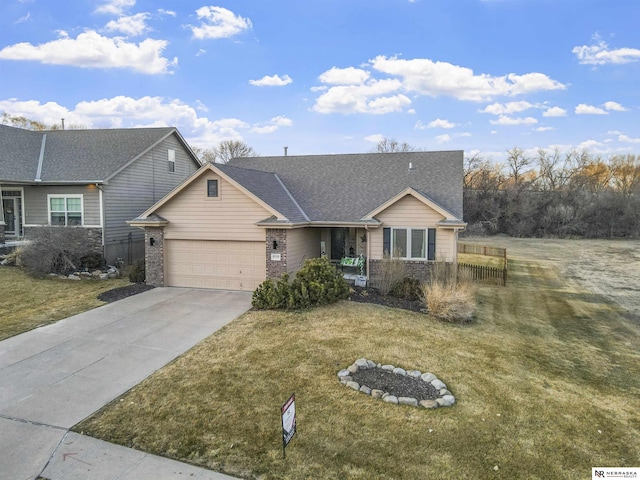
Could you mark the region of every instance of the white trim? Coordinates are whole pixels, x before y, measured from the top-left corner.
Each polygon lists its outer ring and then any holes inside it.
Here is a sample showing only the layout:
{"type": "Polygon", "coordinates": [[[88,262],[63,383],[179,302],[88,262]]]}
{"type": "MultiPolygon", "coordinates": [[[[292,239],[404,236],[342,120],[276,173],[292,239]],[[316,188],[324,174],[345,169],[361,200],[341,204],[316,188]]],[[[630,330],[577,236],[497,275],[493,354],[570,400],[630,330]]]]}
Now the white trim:
{"type": "MultiPolygon", "coordinates": [[[[80,205],[81,223],[79,226],[85,227],[84,222],[84,218],[85,216],[84,211],[84,207],[83,194],[47,194],[48,225],[51,226],[51,205],[50,200],[54,198],[65,198],[63,199],[80,198],[80,205]]],[[[70,226],[67,225],[68,219],[68,213],[65,200],[65,226],[70,226]]]]}
{"type": "MultiPolygon", "coordinates": [[[[21,206],[21,211],[20,213],[21,221],[18,223],[22,225],[22,232],[17,230],[16,235],[17,238],[24,236],[24,231],[26,216],[25,212],[26,210],[24,187],[17,187],[5,186],[0,188],[1,192],[10,192],[8,191],[20,192],[21,206]]],[[[2,200],[3,197],[0,193],[0,208],[3,214],[2,200]]],[[[3,221],[4,224],[4,218],[3,221]]]]}
{"type": "Polygon", "coordinates": [[[176,153],[175,149],[168,149],[167,152],[167,156],[169,168],[169,173],[175,173],[176,171],[176,153]]]}
{"type": "Polygon", "coordinates": [[[408,195],[412,196],[441,215],[448,219],[456,220],[457,218],[450,212],[425,195],[417,191],[412,188],[408,187],[361,218],[365,220],[371,219],[394,204],[408,195]]]}
{"type": "Polygon", "coordinates": [[[102,188],[96,185],[99,191],[99,203],[100,227],[102,230],[101,234],[102,246],[105,247],[105,229],[104,227],[105,223],[104,201],[102,188]]]}
{"type": "MultiPolygon", "coordinates": [[[[398,258],[402,260],[413,261],[433,261],[428,258],[429,250],[429,237],[428,230],[431,229],[435,230],[437,235],[437,227],[421,227],[389,226],[390,230],[390,247],[391,251],[390,253],[393,258],[398,258]],[[414,230],[420,231],[424,232],[424,247],[425,257],[411,257],[412,250],[412,239],[411,232],[414,230]],[[401,257],[393,257],[393,253],[395,249],[394,234],[394,230],[405,230],[407,233],[406,245],[405,245],[407,256],[401,257]]],[[[436,243],[436,250],[437,248],[437,241],[436,243]]]]}

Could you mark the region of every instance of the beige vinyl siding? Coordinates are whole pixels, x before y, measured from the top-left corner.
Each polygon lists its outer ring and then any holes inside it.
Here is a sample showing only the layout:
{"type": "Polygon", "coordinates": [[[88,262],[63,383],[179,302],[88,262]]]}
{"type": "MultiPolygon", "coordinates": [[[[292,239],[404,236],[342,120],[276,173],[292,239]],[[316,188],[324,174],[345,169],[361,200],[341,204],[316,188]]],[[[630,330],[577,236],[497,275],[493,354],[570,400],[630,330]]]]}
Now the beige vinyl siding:
{"type": "Polygon", "coordinates": [[[320,249],[321,229],[315,228],[304,228],[300,229],[287,230],[287,269],[289,273],[293,273],[300,269],[305,260],[311,258],[316,258],[320,257],[320,249]]]}
{"type": "Polygon", "coordinates": [[[371,259],[383,259],[383,227],[389,227],[436,228],[436,259],[440,260],[451,261],[455,260],[455,234],[453,230],[448,230],[437,227],[438,222],[446,218],[411,195],[407,195],[376,216],[384,225],[371,231],[370,237],[371,241],[371,259]]]}
{"type": "Polygon", "coordinates": [[[36,186],[24,186],[24,191],[25,225],[49,225],[48,210],[48,195],[52,194],[61,195],[82,195],[83,201],[83,225],[88,226],[100,226],[100,218],[99,190],[94,184],[89,185],[67,186],[52,186],[48,185],[36,186]]]}
{"type": "Polygon", "coordinates": [[[139,158],[115,176],[104,186],[105,248],[107,258],[117,256],[127,259],[129,234],[131,234],[135,252],[140,252],[144,241],[144,233],[141,229],[129,226],[126,221],[136,218],[196,171],[198,167],[174,134],[170,135],[151,150],[139,158]],[[175,150],[175,172],[169,172],[168,149],[175,150]]]}
{"type": "Polygon", "coordinates": [[[271,213],[233,185],[212,172],[207,172],[198,177],[187,186],[175,197],[158,209],[157,214],[167,219],[169,223],[165,228],[165,239],[215,240],[266,241],[266,230],[256,226],[255,223],[272,215],[271,213]],[[211,198],[207,196],[207,180],[219,180],[219,198],[211,198]]]}

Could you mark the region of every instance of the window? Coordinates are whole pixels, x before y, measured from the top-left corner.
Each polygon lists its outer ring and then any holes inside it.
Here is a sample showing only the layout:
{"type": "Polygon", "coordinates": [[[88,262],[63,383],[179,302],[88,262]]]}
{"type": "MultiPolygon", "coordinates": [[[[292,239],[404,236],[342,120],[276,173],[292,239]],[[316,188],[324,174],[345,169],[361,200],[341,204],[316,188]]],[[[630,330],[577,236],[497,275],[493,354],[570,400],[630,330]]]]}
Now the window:
{"type": "Polygon", "coordinates": [[[385,255],[391,254],[400,258],[422,260],[435,260],[436,234],[436,229],[432,228],[421,229],[403,228],[383,228],[383,250],[385,255]]]}
{"type": "Polygon", "coordinates": [[[57,195],[49,195],[49,213],[50,224],[53,226],[82,226],[82,196],[80,195],[71,196],[57,195]]]}
{"type": "Polygon", "coordinates": [[[210,197],[218,197],[218,180],[207,180],[207,196],[210,197]]]}
{"type": "Polygon", "coordinates": [[[175,172],[175,150],[169,148],[168,153],[168,162],[169,172],[175,172]]]}

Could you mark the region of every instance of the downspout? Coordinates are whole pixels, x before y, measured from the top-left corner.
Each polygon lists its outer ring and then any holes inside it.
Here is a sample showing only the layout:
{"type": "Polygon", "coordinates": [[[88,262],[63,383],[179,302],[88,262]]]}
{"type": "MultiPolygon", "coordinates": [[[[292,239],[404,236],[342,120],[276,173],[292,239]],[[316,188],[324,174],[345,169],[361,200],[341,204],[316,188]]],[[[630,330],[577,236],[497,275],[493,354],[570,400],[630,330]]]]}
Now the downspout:
{"type": "Polygon", "coordinates": [[[103,256],[107,257],[106,256],[105,231],[105,219],[104,214],[105,216],[104,204],[103,191],[102,186],[97,183],[95,185],[99,192],[99,208],[100,222],[102,242],[103,252],[103,256]]]}
{"type": "Polygon", "coordinates": [[[368,280],[368,284],[371,278],[370,265],[370,251],[371,247],[370,236],[370,232],[368,228],[368,225],[365,225],[365,229],[367,241],[366,254],[366,268],[368,280]]]}
{"type": "Polygon", "coordinates": [[[2,192],[2,187],[0,184],[0,226],[3,226],[7,224],[5,224],[4,215],[3,201],[2,192]]]}

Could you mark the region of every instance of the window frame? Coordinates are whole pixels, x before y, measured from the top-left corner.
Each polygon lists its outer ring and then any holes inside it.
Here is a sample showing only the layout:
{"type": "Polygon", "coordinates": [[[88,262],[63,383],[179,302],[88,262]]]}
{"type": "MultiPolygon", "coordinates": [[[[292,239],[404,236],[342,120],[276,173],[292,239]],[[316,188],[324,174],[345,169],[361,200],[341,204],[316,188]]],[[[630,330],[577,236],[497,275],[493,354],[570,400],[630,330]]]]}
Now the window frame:
{"type": "Polygon", "coordinates": [[[168,163],[168,168],[170,173],[175,173],[176,163],[175,159],[176,153],[175,149],[168,149],[167,153],[168,163]]]}
{"type": "Polygon", "coordinates": [[[219,200],[221,196],[221,184],[220,179],[216,178],[211,179],[210,177],[207,181],[206,192],[208,201],[209,200],[219,200]],[[216,196],[210,196],[209,193],[209,188],[210,182],[216,182],[217,185],[216,190],[216,196]]]}
{"type": "Polygon", "coordinates": [[[49,226],[73,226],[73,227],[77,226],[84,227],[84,207],[83,194],[47,194],[48,222],[49,226]],[[64,199],[64,225],[57,225],[52,222],[52,213],[62,213],[62,211],[52,209],[51,199],[64,199]],[[69,225],[69,213],[80,213],[80,223],[77,225],[69,225]],[[70,199],[79,199],[80,203],[79,210],[69,210],[67,201],[70,199]]]}
{"type": "Polygon", "coordinates": [[[404,249],[405,256],[398,257],[394,257],[402,260],[411,261],[436,261],[436,228],[428,227],[399,227],[383,227],[383,255],[388,255],[392,256],[396,249],[395,241],[397,236],[395,232],[399,230],[404,230],[406,235],[404,249]],[[412,257],[413,241],[413,231],[423,232],[423,245],[425,257],[412,257]]]}

